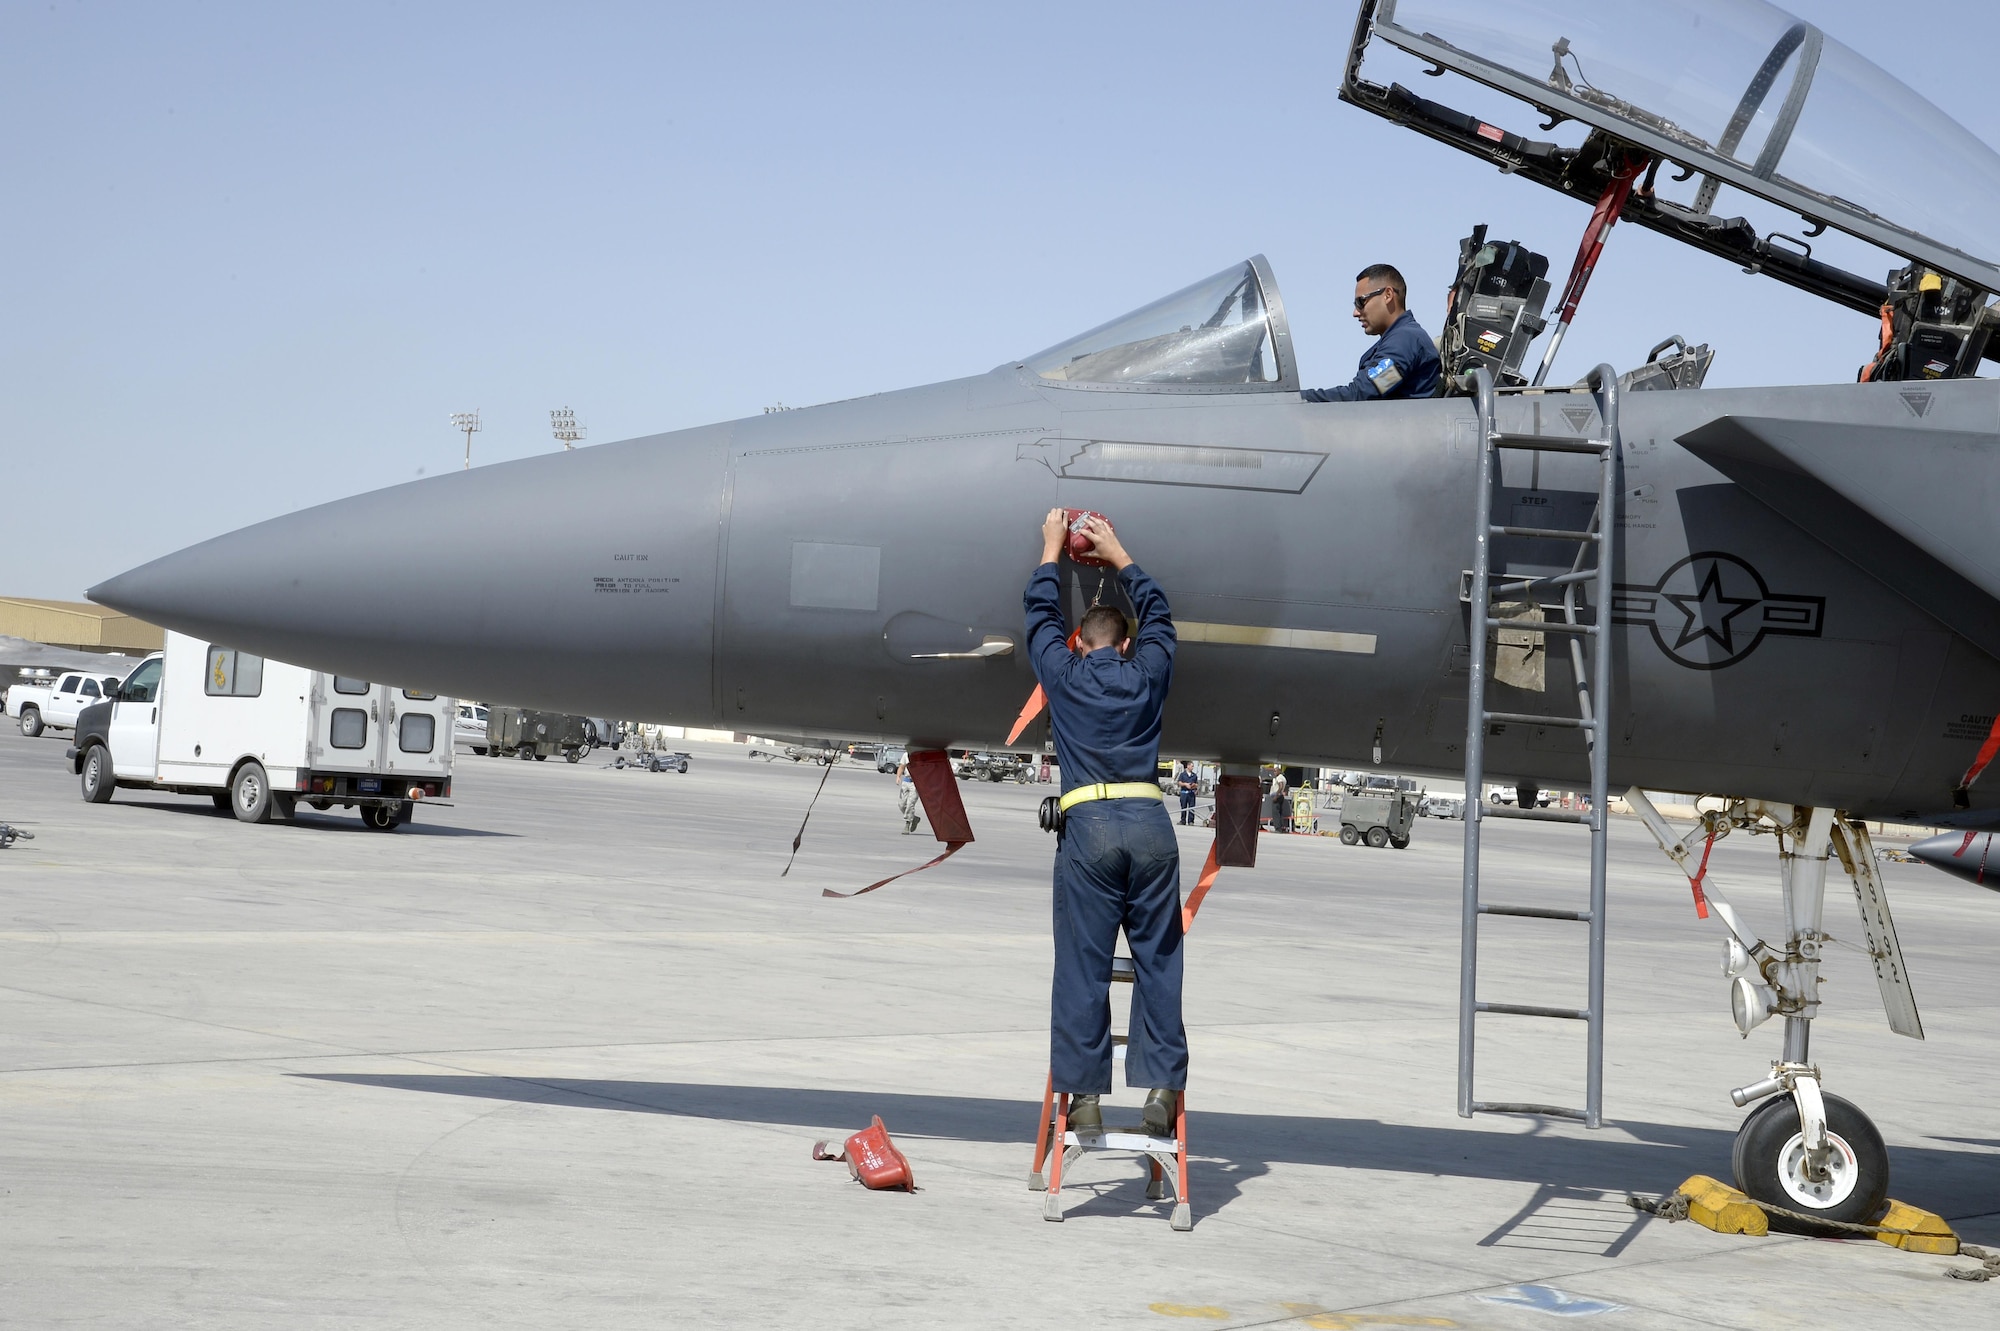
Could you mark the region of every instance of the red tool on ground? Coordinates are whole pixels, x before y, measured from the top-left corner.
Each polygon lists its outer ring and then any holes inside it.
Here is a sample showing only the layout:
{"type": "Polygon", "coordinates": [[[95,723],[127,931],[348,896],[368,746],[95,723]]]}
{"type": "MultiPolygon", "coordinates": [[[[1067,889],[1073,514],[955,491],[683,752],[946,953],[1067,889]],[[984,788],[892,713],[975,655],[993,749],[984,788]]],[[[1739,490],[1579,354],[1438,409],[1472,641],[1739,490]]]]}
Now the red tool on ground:
{"type": "Polygon", "coordinates": [[[871,1190],[894,1190],[915,1191],[913,1173],[908,1160],[891,1140],[880,1115],[872,1117],[871,1126],[848,1137],[840,1148],[834,1148],[829,1140],[815,1142],[812,1156],[816,1160],[845,1160],[852,1177],[871,1190]]]}

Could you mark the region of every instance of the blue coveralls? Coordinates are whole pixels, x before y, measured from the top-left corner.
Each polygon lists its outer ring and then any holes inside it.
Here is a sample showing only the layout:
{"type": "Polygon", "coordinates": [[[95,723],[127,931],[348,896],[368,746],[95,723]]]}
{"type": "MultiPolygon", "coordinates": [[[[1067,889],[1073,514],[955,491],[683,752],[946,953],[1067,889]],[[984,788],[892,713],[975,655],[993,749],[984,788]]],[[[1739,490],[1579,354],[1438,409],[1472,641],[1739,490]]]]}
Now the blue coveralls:
{"type": "Polygon", "coordinates": [[[1301,397],[1308,402],[1340,402],[1433,397],[1441,377],[1441,363],[1435,344],[1407,309],[1362,356],[1356,378],[1349,384],[1330,389],[1302,390],[1301,397]]]}
{"type": "MultiPolygon", "coordinates": [[[[1136,970],[1126,1063],[1128,1085],[1179,1090],[1185,1088],[1188,1054],[1181,1012],[1183,965],[1178,843],[1162,799],[1139,798],[1082,802],[1069,809],[1053,869],[1054,963],[1051,1010],[1051,1068],[1056,1092],[1103,1095],[1112,1089],[1109,986],[1118,933],[1123,927],[1136,970]]],[[[1030,660],[1048,701],[1064,792],[1093,783],[1156,782],[1161,718],[1171,678],[1176,638],[1166,598],[1155,581],[1133,564],[1118,575],[1141,621],[1129,660],[1106,648],[1078,657],[1067,647],[1057,566],[1048,562],[1033,572],[1024,595],[1030,660]]]]}

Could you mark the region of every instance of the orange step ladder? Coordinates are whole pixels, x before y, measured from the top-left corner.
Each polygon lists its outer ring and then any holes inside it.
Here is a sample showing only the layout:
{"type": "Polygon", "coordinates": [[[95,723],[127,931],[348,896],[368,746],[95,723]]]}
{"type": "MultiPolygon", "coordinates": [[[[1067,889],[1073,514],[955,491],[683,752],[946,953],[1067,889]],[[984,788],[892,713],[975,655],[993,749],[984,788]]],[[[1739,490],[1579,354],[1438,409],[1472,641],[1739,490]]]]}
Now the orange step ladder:
{"type": "MultiPolygon", "coordinates": [[[[1054,1092],[1052,1070],[1046,1082],[1029,1185],[1031,1190],[1045,1192],[1044,1220],[1062,1222],[1060,1191],[1064,1171],[1089,1151],[1133,1153],[1147,1158],[1149,1200],[1164,1200],[1170,1180],[1176,1203],[1171,1213],[1172,1229],[1185,1232],[1193,1228],[1188,1175],[1185,1089],[1177,1096],[1172,1137],[1157,1137],[1140,1131],[1112,1129],[1082,1137],[1068,1126],[1071,1094],[1054,1092]]],[[[1224,774],[1215,785],[1215,837],[1197,883],[1182,908],[1184,937],[1222,867],[1254,868],[1262,790],[1256,775],[1224,774]]],[[[1132,984],[1137,974],[1131,957],[1114,956],[1111,981],[1132,984]]],[[[1113,1033],[1114,1061],[1123,1062],[1128,1037],[1113,1033]]]]}
{"type": "MultiPolygon", "coordinates": [[[[1063,1172],[1089,1151],[1133,1153],[1147,1157],[1148,1179],[1146,1195],[1149,1200],[1164,1200],[1170,1178],[1176,1201],[1171,1214],[1171,1228],[1184,1232],[1193,1228],[1187,1169],[1186,1092],[1177,1095],[1172,1137],[1157,1137],[1140,1130],[1124,1130],[1108,1127],[1101,1133],[1080,1134],[1067,1126],[1071,1094],[1054,1092],[1052,1071],[1046,1084],[1029,1187],[1046,1193],[1043,1211],[1044,1220],[1060,1223],[1063,1219],[1060,1195],[1063,1172]]],[[[1113,958],[1112,982],[1132,983],[1136,975],[1132,958],[1120,956],[1113,958]]],[[[1128,1037],[1113,1033],[1114,1060],[1123,1064],[1128,1037]]],[[[1199,895],[1214,876],[1214,854],[1212,850],[1199,895]]],[[[1199,894],[1191,902],[1198,904],[1199,894]]]]}

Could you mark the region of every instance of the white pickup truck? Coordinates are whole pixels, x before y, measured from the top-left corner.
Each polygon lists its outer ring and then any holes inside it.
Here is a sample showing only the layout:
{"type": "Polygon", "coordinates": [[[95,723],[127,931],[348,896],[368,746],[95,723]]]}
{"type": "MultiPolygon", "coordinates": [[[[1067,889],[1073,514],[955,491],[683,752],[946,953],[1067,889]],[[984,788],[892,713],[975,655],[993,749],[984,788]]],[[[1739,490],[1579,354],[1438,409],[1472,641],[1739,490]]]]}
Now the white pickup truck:
{"type": "Polygon", "coordinates": [[[17,719],[22,734],[33,738],[46,729],[72,729],[81,710],[100,701],[116,689],[122,678],[119,674],[90,674],[68,670],[50,685],[14,684],[7,690],[6,715],[17,719]]]}

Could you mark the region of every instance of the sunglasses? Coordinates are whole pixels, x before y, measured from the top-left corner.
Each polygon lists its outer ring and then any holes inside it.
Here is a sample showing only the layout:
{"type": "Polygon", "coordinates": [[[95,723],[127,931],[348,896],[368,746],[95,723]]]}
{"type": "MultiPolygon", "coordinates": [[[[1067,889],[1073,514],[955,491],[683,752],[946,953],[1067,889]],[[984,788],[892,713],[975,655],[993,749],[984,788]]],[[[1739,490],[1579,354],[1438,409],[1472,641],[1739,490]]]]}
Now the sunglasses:
{"type": "Polygon", "coordinates": [[[1383,286],[1375,289],[1363,295],[1357,296],[1354,300],[1354,308],[1356,312],[1361,312],[1371,300],[1394,289],[1388,286],[1383,286]]]}

